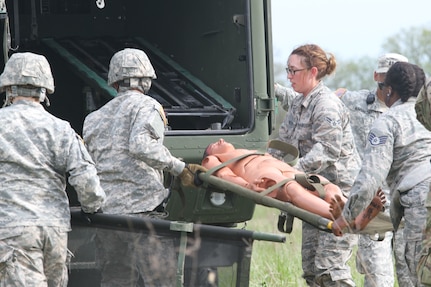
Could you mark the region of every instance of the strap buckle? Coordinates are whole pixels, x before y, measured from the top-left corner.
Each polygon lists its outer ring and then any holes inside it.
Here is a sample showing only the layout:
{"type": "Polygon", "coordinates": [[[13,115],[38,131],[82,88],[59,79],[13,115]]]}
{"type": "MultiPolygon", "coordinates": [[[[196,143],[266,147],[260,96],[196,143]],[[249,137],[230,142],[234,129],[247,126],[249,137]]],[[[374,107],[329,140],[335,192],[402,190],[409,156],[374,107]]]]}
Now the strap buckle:
{"type": "Polygon", "coordinates": [[[289,214],[286,212],[281,212],[278,219],[278,222],[277,226],[279,231],[285,233],[291,233],[293,228],[294,216],[289,214]]]}

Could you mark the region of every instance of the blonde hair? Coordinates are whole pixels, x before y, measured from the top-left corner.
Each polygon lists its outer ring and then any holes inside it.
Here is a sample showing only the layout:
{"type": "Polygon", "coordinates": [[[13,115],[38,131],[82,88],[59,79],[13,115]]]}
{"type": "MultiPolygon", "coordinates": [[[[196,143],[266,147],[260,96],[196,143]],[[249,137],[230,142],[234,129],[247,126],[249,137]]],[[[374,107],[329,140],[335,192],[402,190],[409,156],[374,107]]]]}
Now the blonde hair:
{"type": "Polygon", "coordinates": [[[312,67],[316,67],[318,71],[317,80],[319,80],[325,76],[329,75],[335,71],[336,67],[336,60],[333,54],[325,52],[322,48],[317,45],[313,44],[306,44],[301,46],[300,46],[295,49],[291,52],[291,55],[297,55],[302,57],[301,61],[307,69],[311,69],[312,67]]]}

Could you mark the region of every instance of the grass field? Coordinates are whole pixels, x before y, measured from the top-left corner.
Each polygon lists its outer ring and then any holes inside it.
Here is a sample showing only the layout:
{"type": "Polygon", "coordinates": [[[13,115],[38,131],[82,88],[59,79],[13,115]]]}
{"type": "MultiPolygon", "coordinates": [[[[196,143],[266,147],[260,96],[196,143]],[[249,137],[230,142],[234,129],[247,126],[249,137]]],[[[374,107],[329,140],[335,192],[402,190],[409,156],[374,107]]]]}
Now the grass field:
{"type": "MultiPolygon", "coordinates": [[[[286,235],[286,243],[280,243],[261,241],[255,241],[253,247],[250,281],[250,287],[288,286],[303,287],[307,286],[302,278],[301,255],[301,220],[295,218],[295,221],[292,233],[286,235]]],[[[247,223],[247,229],[252,230],[277,234],[281,234],[277,229],[277,223],[279,210],[258,205],[257,206],[252,220],[247,223]]],[[[363,286],[363,276],[356,271],[355,264],[355,252],[349,262],[353,278],[357,286],[363,286]]],[[[397,282],[394,286],[398,286],[397,282]]]]}

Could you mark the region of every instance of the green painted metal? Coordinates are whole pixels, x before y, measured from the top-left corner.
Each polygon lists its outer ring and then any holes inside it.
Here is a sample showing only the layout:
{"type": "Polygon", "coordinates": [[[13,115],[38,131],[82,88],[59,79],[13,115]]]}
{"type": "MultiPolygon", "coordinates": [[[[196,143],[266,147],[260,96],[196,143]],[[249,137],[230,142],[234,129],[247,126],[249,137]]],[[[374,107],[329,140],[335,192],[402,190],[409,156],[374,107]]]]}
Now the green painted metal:
{"type": "Polygon", "coordinates": [[[99,76],[99,75],[89,68],[55,40],[56,39],[50,38],[45,38],[40,41],[58,53],[63,59],[75,68],[71,70],[74,72],[91,86],[95,86],[106,93],[112,97],[116,97],[116,91],[111,87],[107,84],[106,79],[99,76]]]}
{"type": "MultiPolygon", "coordinates": [[[[222,137],[239,148],[262,150],[266,148],[270,133],[274,127],[273,114],[276,105],[273,96],[273,78],[271,20],[271,0],[191,0],[106,1],[105,8],[99,10],[94,1],[75,0],[72,5],[64,5],[63,1],[45,1],[41,7],[31,5],[32,1],[23,1],[8,7],[11,27],[11,46],[19,51],[31,51],[46,55],[52,67],[56,84],[56,92],[48,111],[66,120],[80,133],[85,116],[95,108],[86,106],[89,96],[97,104],[97,108],[116,95],[115,90],[107,85],[105,75],[110,56],[117,50],[132,44],[127,41],[134,39],[157,55],[167,64],[220,104],[222,108],[236,111],[233,125],[221,130],[203,128],[167,129],[164,143],[171,153],[189,163],[200,163],[206,146],[222,137]],[[67,46],[71,42],[80,44],[67,46]]],[[[199,223],[212,224],[222,226],[203,226],[199,232],[209,232],[205,240],[221,237],[225,239],[249,244],[244,250],[243,259],[238,264],[238,275],[235,286],[248,287],[249,272],[253,240],[284,242],[284,235],[234,229],[235,224],[252,219],[256,203],[274,207],[268,198],[252,198],[247,194],[240,194],[233,186],[213,184],[212,177],[208,183],[196,188],[183,188],[177,183],[166,182],[173,191],[167,207],[170,220],[186,222],[193,225],[193,235],[199,223]],[[219,207],[212,204],[210,198],[212,192],[225,193],[227,202],[219,207]],[[181,191],[184,195],[184,207],[181,197],[181,191]]],[[[86,245],[87,227],[82,235],[74,228],[70,234],[72,239],[86,245]]],[[[83,276],[70,281],[71,286],[80,286],[89,280],[83,276]]],[[[84,267],[87,262],[74,258],[74,262],[84,267]]],[[[185,240],[186,231],[174,232],[185,240]]],[[[168,116],[169,121],[181,121],[181,118],[168,116]]],[[[182,269],[183,260],[179,259],[177,268],[182,269]]],[[[205,115],[192,121],[206,120],[205,115]]],[[[275,208],[286,209],[286,204],[275,208]]],[[[94,251],[89,245],[89,254],[94,251]]],[[[69,196],[74,193],[68,189],[69,196]]]]}
{"type": "Polygon", "coordinates": [[[141,37],[136,37],[136,40],[144,46],[148,50],[155,54],[159,57],[164,60],[164,62],[174,68],[177,72],[181,74],[192,82],[205,92],[211,97],[220,103],[224,106],[224,108],[230,109],[234,107],[222,97],[200,80],[200,79],[193,75],[183,67],[174,61],[152,45],[147,41],[141,37]]]}

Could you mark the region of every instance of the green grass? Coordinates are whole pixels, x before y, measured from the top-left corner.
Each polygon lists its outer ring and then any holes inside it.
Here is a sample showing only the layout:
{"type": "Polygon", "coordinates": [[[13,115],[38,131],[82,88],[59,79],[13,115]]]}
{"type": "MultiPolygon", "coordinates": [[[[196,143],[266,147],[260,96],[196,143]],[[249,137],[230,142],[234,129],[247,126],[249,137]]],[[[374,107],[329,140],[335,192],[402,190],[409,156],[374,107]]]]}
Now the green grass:
{"type": "MultiPolygon", "coordinates": [[[[251,265],[250,280],[250,287],[285,286],[291,286],[306,287],[305,281],[301,277],[302,273],[301,260],[301,220],[295,218],[293,230],[291,234],[285,234],[286,238],[286,243],[279,243],[263,241],[254,241],[251,265]]],[[[247,229],[252,230],[277,234],[282,234],[278,231],[277,226],[279,211],[280,210],[257,205],[254,214],[253,219],[247,223],[247,229]]],[[[363,286],[363,276],[356,271],[355,262],[355,250],[349,262],[353,278],[357,286],[363,286]]],[[[394,286],[398,286],[397,282],[394,286]]]]}

